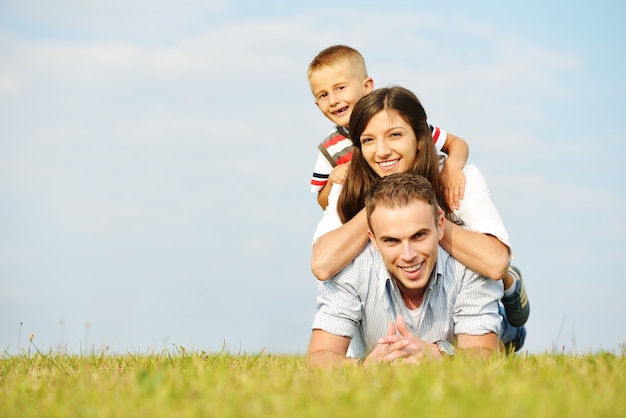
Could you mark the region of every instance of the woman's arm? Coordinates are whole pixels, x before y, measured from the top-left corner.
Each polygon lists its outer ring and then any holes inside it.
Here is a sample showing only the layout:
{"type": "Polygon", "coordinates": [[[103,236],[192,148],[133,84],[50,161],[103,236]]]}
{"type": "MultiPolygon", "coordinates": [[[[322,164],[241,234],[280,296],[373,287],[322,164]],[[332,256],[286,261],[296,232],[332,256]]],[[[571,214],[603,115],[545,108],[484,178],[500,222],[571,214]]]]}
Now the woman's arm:
{"type": "MultiPolygon", "coordinates": [[[[340,271],[354,259],[365,246],[368,240],[367,228],[368,228],[365,209],[362,209],[356,216],[349,221],[338,228],[326,233],[317,239],[313,246],[311,262],[311,270],[318,280],[325,281],[332,277],[340,271]]],[[[330,204],[327,210],[331,209],[330,204]]]]}
{"type": "Polygon", "coordinates": [[[444,236],[440,243],[443,248],[457,260],[472,270],[481,275],[497,280],[501,279],[507,272],[509,264],[510,252],[509,247],[504,244],[496,237],[483,233],[471,231],[453,223],[446,219],[444,225],[444,236]]]}
{"type": "Polygon", "coordinates": [[[495,280],[501,279],[507,272],[511,254],[508,234],[497,210],[491,199],[491,194],[484,178],[476,166],[468,165],[464,170],[467,179],[465,197],[461,202],[459,210],[455,212],[463,221],[467,229],[448,221],[444,225],[444,238],[439,242],[452,256],[475,272],[495,280]]]}

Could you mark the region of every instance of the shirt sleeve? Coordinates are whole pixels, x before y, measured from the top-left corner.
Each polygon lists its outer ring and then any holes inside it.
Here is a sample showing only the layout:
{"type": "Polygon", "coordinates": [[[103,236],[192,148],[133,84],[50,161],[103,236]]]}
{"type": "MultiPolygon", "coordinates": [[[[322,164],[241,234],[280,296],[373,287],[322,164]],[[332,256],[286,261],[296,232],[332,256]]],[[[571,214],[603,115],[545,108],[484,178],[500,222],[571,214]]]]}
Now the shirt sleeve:
{"type": "Polygon", "coordinates": [[[447,132],[439,127],[433,125],[429,125],[435,146],[435,147],[438,152],[442,152],[442,149],[447,139],[447,132]]]}
{"type": "Polygon", "coordinates": [[[363,251],[348,266],[332,279],[323,282],[318,281],[319,294],[317,300],[318,311],[315,315],[312,328],[323,330],[332,334],[354,338],[362,319],[362,309],[361,292],[363,277],[367,272],[366,260],[369,259],[367,251],[363,251]]]}
{"type": "Polygon", "coordinates": [[[472,165],[468,165],[463,169],[466,179],[465,197],[461,200],[459,209],[454,213],[465,223],[465,227],[473,231],[493,235],[510,248],[511,247],[508,233],[496,208],[491,199],[491,195],[486,182],[483,176],[476,166],[472,165]]]}
{"type": "Polygon", "coordinates": [[[474,335],[484,335],[491,332],[499,334],[502,318],[498,309],[498,303],[503,295],[503,288],[502,281],[496,281],[483,277],[463,266],[457,261],[451,258],[450,263],[455,263],[463,267],[465,271],[460,290],[455,302],[453,314],[453,318],[455,326],[454,331],[455,335],[461,334],[474,335]]]}
{"type": "Polygon", "coordinates": [[[318,150],[318,154],[311,180],[311,192],[317,193],[324,188],[328,181],[329,176],[333,168],[330,163],[324,155],[318,150]]]}
{"type": "Polygon", "coordinates": [[[331,231],[343,226],[338,214],[337,207],[338,200],[342,187],[341,185],[334,183],[328,197],[328,205],[323,213],[322,219],[319,221],[313,237],[313,245],[322,236],[331,231]]]}

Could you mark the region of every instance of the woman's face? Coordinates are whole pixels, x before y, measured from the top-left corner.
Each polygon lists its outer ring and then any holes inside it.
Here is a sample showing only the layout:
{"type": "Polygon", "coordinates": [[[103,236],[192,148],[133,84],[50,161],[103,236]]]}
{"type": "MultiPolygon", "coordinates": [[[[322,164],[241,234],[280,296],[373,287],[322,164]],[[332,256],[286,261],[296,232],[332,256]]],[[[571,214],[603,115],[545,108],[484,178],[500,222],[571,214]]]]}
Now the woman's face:
{"type": "Polygon", "coordinates": [[[417,139],[411,126],[394,110],[383,110],[374,116],[369,122],[360,137],[361,149],[364,158],[375,173],[382,177],[394,173],[407,172],[414,164],[417,157],[418,149],[417,139]]]}

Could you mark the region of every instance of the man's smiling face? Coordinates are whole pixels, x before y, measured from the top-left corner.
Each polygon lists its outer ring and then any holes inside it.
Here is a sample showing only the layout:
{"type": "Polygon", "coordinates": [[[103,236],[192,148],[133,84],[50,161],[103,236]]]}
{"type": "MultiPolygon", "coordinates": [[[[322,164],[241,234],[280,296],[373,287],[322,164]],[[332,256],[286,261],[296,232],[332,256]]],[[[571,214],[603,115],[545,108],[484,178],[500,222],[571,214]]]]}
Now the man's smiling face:
{"type": "Polygon", "coordinates": [[[377,206],[370,216],[371,231],[369,231],[370,239],[381,255],[386,267],[396,280],[403,293],[407,295],[421,295],[428,282],[437,260],[439,240],[443,237],[443,225],[444,219],[442,211],[433,214],[433,207],[425,202],[417,199],[403,207],[388,207],[384,205],[377,206]]]}

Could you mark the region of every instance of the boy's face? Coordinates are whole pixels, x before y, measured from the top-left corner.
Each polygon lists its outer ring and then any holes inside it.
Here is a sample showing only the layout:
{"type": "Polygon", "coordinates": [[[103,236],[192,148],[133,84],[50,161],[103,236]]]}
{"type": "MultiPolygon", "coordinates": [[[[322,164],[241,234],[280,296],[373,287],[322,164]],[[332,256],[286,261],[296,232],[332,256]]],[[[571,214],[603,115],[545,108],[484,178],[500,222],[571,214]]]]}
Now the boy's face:
{"type": "Polygon", "coordinates": [[[331,65],[322,67],[311,74],[309,81],[311,89],[316,101],[315,103],[325,116],[335,124],[339,126],[347,127],[349,123],[351,113],[354,106],[360,98],[371,91],[373,87],[373,81],[369,76],[363,80],[358,77],[352,69],[350,61],[346,59],[331,65]]]}
{"type": "Polygon", "coordinates": [[[370,221],[372,229],[368,231],[370,239],[375,247],[380,253],[387,269],[396,278],[399,287],[409,294],[419,292],[424,289],[436,264],[439,240],[443,237],[443,214],[440,210],[436,218],[433,212],[433,207],[426,202],[416,199],[404,207],[398,207],[390,208],[383,205],[378,205],[370,215],[370,221]]]}

